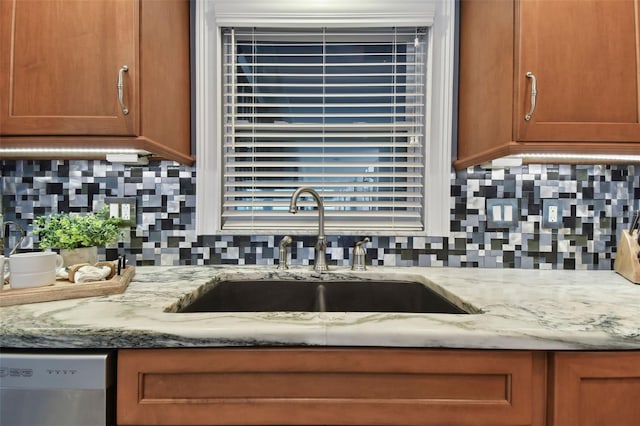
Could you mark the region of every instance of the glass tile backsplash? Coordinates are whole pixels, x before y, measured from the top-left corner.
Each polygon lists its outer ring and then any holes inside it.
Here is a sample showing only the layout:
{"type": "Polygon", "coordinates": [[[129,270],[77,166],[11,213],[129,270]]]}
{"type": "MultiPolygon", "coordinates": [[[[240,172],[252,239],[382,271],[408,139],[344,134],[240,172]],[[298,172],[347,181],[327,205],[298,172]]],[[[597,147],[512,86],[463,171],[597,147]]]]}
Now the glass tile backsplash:
{"type": "MultiPolygon", "coordinates": [[[[640,166],[525,165],[504,170],[466,169],[451,174],[451,234],[450,238],[432,237],[373,237],[367,248],[367,264],[398,266],[437,266],[560,269],[612,269],[619,232],[629,224],[631,213],[640,208],[640,166]],[[491,228],[487,219],[486,200],[496,198],[513,198],[518,200],[518,225],[504,228],[491,228]],[[562,207],[562,223],[559,229],[547,229],[542,226],[542,204],[544,199],[559,199],[562,207]]],[[[197,236],[195,230],[195,167],[182,166],[172,162],[156,162],[144,167],[113,164],[102,161],[51,161],[0,161],[2,169],[2,203],[5,220],[16,220],[30,230],[34,217],[62,211],[85,212],[101,207],[105,197],[137,197],[137,226],[129,228],[125,238],[115,246],[100,250],[102,255],[112,259],[123,254],[138,265],[277,264],[277,245],[282,235],[256,236],[221,235],[217,236],[197,236]]],[[[363,235],[334,236],[328,235],[329,265],[348,265],[352,246],[363,235]]],[[[293,265],[307,265],[313,258],[315,236],[295,237],[291,248],[293,265]]],[[[23,250],[37,249],[37,237],[30,237],[23,250]]]]}

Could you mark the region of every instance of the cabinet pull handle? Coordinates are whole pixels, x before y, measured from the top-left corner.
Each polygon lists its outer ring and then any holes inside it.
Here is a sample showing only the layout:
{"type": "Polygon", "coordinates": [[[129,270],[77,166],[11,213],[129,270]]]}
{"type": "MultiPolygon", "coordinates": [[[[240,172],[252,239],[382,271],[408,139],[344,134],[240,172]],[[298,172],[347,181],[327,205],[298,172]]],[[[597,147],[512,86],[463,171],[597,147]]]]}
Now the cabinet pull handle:
{"type": "Polygon", "coordinates": [[[128,65],[123,65],[120,69],[118,74],[117,87],[118,101],[124,115],[128,115],[129,111],[127,107],[124,104],[124,99],[123,101],[124,93],[124,83],[123,78],[124,72],[128,71],[128,65]]]}
{"type": "Polygon", "coordinates": [[[537,85],[537,81],[535,75],[531,72],[527,72],[525,77],[533,79],[532,80],[531,93],[531,105],[529,113],[525,115],[524,119],[526,120],[524,121],[528,121],[531,119],[536,107],[537,85]]]}

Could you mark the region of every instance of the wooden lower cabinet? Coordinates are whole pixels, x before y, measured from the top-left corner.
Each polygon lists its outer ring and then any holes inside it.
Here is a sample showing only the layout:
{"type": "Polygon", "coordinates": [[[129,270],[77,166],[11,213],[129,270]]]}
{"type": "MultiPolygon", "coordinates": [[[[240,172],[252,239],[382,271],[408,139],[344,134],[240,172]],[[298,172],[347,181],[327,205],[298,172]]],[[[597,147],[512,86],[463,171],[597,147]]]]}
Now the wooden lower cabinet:
{"type": "Polygon", "coordinates": [[[545,424],[546,353],[529,351],[385,349],[379,348],[226,348],[222,349],[147,349],[119,351],[118,364],[117,421],[120,426],[145,425],[340,425],[541,426],[545,424]]]}
{"type": "Polygon", "coordinates": [[[549,426],[638,426],[640,422],[640,351],[628,352],[564,352],[551,354],[549,363],[550,369],[549,426]]]}

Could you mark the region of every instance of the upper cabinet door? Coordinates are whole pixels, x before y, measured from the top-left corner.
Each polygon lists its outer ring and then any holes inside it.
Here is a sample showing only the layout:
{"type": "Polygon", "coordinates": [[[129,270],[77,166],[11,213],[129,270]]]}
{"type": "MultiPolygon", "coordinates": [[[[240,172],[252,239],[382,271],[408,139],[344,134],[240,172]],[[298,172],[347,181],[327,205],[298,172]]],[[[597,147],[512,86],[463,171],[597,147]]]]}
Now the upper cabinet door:
{"type": "Polygon", "coordinates": [[[516,141],[602,141],[619,142],[640,140],[640,0],[570,0],[560,1],[528,0],[519,2],[519,45],[519,65],[516,69],[517,104],[515,109],[516,141]],[[537,88],[534,109],[532,105],[532,91],[535,77],[537,88]],[[531,118],[527,121],[524,116],[532,110],[531,118]]]}
{"type": "Polygon", "coordinates": [[[136,35],[138,31],[136,0],[109,1],[105,0],[80,1],[72,0],[3,0],[0,4],[0,75],[1,82],[0,133],[4,135],[135,135],[138,129],[137,56],[136,35]],[[124,114],[119,98],[128,112],[124,114]],[[120,71],[124,65],[128,71],[120,71]]]}

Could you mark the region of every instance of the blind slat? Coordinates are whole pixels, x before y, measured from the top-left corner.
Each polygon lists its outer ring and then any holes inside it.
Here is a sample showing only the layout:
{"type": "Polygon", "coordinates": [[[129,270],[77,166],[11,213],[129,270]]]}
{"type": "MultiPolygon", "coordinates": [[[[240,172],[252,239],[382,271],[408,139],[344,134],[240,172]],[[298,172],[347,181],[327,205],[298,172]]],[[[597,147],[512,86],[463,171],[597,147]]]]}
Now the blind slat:
{"type": "MultiPolygon", "coordinates": [[[[363,185],[363,178],[359,181],[346,182],[332,181],[334,182],[323,181],[310,181],[306,182],[307,186],[312,186],[316,188],[338,188],[342,192],[347,192],[357,186],[359,188],[386,188],[394,185],[386,182],[367,182],[363,185]]],[[[255,191],[259,191],[263,188],[288,188],[292,189],[289,196],[293,193],[293,189],[298,188],[300,183],[292,180],[286,181],[287,180],[277,181],[272,180],[270,181],[263,181],[257,182],[248,181],[244,183],[238,182],[228,186],[225,195],[232,191],[243,188],[251,188],[255,191]]],[[[402,186],[416,189],[422,188],[422,184],[415,182],[407,182],[402,186]]],[[[414,194],[422,194],[417,191],[413,191],[411,196],[417,196],[414,194]]],[[[255,197],[259,197],[258,192],[255,197]]]]}
{"type": "MultiPolygon", "coordinates": [[[[262,164],[262,162],[253,161],[248,159],[255,159],[276,158],[280,159],[289,157],[294,158],[298,165],[308,163],[299,161],[302,158],[317,158],[322,156],[322,154],[316,153],[293,153],[289,154],[285,152],[256,152],[248,153],[243,152],[237,153],[229,154],[229,158],[243,160],[247,162],[251,161],[256,164],[262,164]]],[[[396,152],[389,152],[384,154],[384,158],[394,158],[407,159],[406,161],[420,160],[421,158],[420,154],[396,152]]],[[[375,152],[370,153],[364,152],[359,153],[342,154],[341,158],[361,158],[376,159],[377,162],[381,155],[382,154],[375,152]]],[[[241,161],[234,161],[234,164],[241,164],[241,161]]]]}
{"type": "MultiPolygon", "coordinates": [[[[350,93],[347,92],[343,93],[291,93],[287,94],[277,93],[258,93],[254,95],[252,94],[243,94],[241,98],[259,98],[263,99],[274,98],[318,98],[322,99],[341,98],[341,99],[348,98],[382,98],[397,97],[402,95],[391,93],[350,93]]],[[[241,107],[251,104],[255,104],[255,102],[240,102],[235,105],[241,107]]],[[[410,94],[404,94],[403,96],[411,97],[416,95],[410,94]]],[[[394,105],[393,100],[385,105],[394,105]]]]}
{"type": "MultiPolygon", "coordinates": [[[[394,137],[403,139],[412,136],[419,137],[423,134],[419,132],[407,132],[392,134],[385,132],[373,132],[351,133],[339,132],[325,133],[323,136],[321,133],[303,132],[290,132],[292,133],[274,132],[270,133],[266,132],[250,132],[245,134],[237,135],[237,137],[268,138],[292,138],[298,140],[308,138],[316,138],[320,136],[333,139],[338,138],[342,139],[351,137],[354,138],[378,138],[387,137],[392,138],[394,137]]],[[[302,147],[302,143],[297,146],[302,147]]],[[[352,144],[356,146],[357,142],[352,144]]]]}
{"type": "MultiPolygon", "coordinates": [[[[398,162],[380,161],[376,166],[371,166],[363,162],[308,162],[304,163],[296,162],[275,162],[262,163],[255,161],[249,161],[243,162],[239,161],[227,163],[227,167],[246,169],[247,168],[264,170],[265,169],[290,169],[297,170],[323,169],[329,172],[333,169],[341,170],[345,168],[350,168],[355,169],[359,168],[363,170],[371,167],[378,168],[420,168],[425,167],[421,164],[406,162],[398,162]]],[[[379,177],[376,172],[370,172],[367,176],[379,177]]],[[[234,172],[230,172],[228,176],[235,176],[234,172]]],[[[276,176],[279,170],[275,170],[276,176]]],[[[362,170],[360,173],[364,173],[362,170]]]]}
{"type": "MultiPolygon", "coordinates": [[[[326,191],[322,191],[324,198],[333,198],[356,197],[360,198],[365,197],[404,197],[406,196],[404,192],[383,191],[338,191],[332,192],[326,191]]],[[[259,193],[255,193],[256,197],[266,198],[285,199],[288,201],[293,191],[282,191],[260,190],[259,193]]],[[[236,197],[245,197],[252,194],[246,191],[231,190],[226,192],[225,197],[232,199],[236,197]]],[[[411,195],[414,198],[422,198],[422,193],[415,193],[411,195]]]]}
{"type": "Polygon", "coordinates": [[[305,129],[321,127],[325,129],[364,128],[362,129],[377,128],[394,128],[398,129],[411,128],[415,127],[416,123],[406,123],[402,122],[398,123],[364,123],[360,122],[348,123],[289,123],[285,122],[273,123],[244,123],[240,122],[235,125],[238,136],[240,136],[240,131],[247,129],[247,134],[250,135],[250,130],[254,129],[258,130],[267,129],[276,129],[280,130],[285,129],[305,129]]]}
{"type": "Polygon", "coordinates": [[[400,117],[420,119],[420,115],[412,113],[403,114],[385,113],[346,113],[342,114],[328,113],[322,114],[300,113],[288,113],[285,115],[281,115],[273,113],[264,113],[246,114],[240,113],[236,115],[236,119],[240,122],[250,117],[258,119],[273,118],[278,118],[280,122],[287,122],[286,119],[299,118],[360,118],[384,118],[391,119],[400,117]]]}
{"type": "MultiPolygon", "coordinates": [[[[353,102],[336,104],[310,103],[296,103],[292,102],[288,103],[258,103],[254,102],[248,103],[241,103],[242,108],[292,108],[300,107],[301,108],[321,108],[323,107],[328,109],[343,108],[377,108],[384,107],[388,108],[390,107],[388,103],[373,102],[361,103],[351,103],[353,102]]],[[[405,107],[420,108],[422,105],[418,103],[406,102],[398,102],[393,104],[396,108],[401,107],[405,107]]],[[[224,103],[225,108],[233,108],[237,107],[237,104],[231,103],[224,103]]]]}
{"type": "MultiPolygon", "coordinates": [[[[299,177],[310,178],[316,177],[339,178],[353,177],[358,178],[364,177],[379,178],[420,178],[422,173],[400,172],[390,172],[386,173],[380,172],[373,173],[363,176],[362,171],[349,172],[321,171],[315,172],[294,170],[292,173],[299,177]]],[[[279,177],[282,173],[264,172],[250,170],[245,172],[239,171],[229,171],[226,173],[227,177],[235,177],[250,178],[252,177],[267,178],[279,177]]],[[[395,184],[400,186],[400,182],[395,184]]],[[[305,184],[299,186],[309,186],[305,184]]]]}
{"type": "Polygon", "coordinates": [[[247,78],[262,77],[276,77],[280,78],[293,77],[308,77],[319,78],[326,77],[324,78],[343,77],[350,78],[357,77],[392,77],[401,75],[405,77],[418,77],[419,73],[416,72],[412,73],[405,73],[401,74],[397,73],[382,73],[378,72],[364,73],[358,72],[358,76],[351,73],[243,73],[242,75],[247,78]]]}
{"type": "MultiPolygon", "coordinates": [[[[274,211],[232,211],[234,212],[226,211],[223,213],[223,217],[241,217],[274,218],[278,215],[289,220],[296,217],[317,219],[317,211],[305,211],[301,210],[294,216],[289,213],[288,210],[274,211]]],[[[343,210],[337,211],[325,210],[325,219],[336,218],[343,218],[348,216],[362,218],[389,218],[390,211],[384,210],[370,212],[363,216],[365,210],[343,210]]],[[[396,216],[400,218],[419,218],[418,213],[410,212],[395,212],[396,216]]],[[[315,226],[317,227],[317,222],[315,226]]]]}

